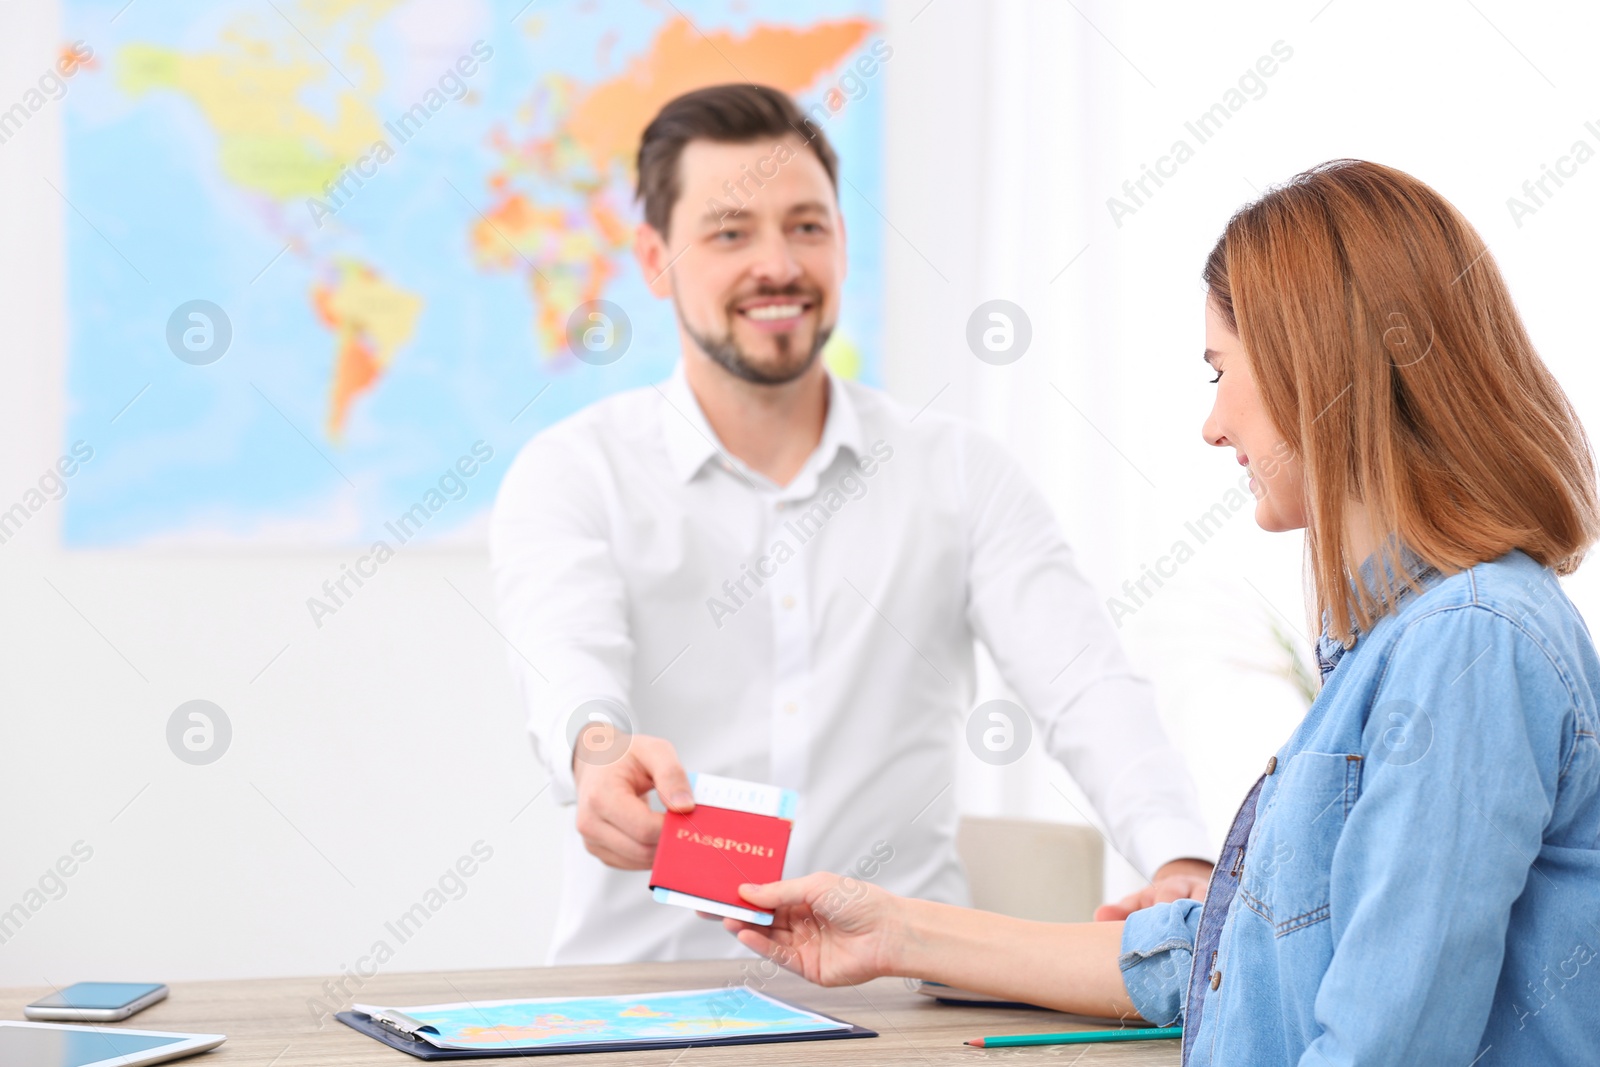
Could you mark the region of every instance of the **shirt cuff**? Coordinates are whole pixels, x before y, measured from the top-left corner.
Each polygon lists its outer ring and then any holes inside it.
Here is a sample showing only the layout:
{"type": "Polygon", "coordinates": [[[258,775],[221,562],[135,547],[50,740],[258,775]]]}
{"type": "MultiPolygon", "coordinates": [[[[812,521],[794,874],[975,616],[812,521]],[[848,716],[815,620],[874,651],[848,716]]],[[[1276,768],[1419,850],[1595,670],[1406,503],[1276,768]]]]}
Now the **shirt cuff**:
{"type": "Polygon", "coordinates": [[[1196,941],[1203,904],[1185,899],[1156,905],[1134,913],[1125,921],[1118,960],[1128,994],[1138,1014],[1151,1024],[1162,1027],[1179,1025],[1183,1018],[1193,958],[1193,946],[1196,941]]]}
{"type": "Polygon", "coordinates": [[[574,768],[574,736],[580,729],[579,719],[610,722],[620,730],[623,747],[596,753],[590,758],[597,763],[610,763],[626,754],[627,739],[634,733],[632,717],[626,709],[626,702],[613,693],[597,693],[587,697],[560,702],[551,701],[535,714],[529,725],[540,757],[549,771],[552,797],[558,804],[567,805],[577,802],[574,768]]]}
{"type": "Polygon", "coordinates": [[[1128,846],[1133,861],[1137,869],[1149,876],[1166,863],[1179,859],[1195,859],[1213,864],[1217,851],[1211,844],[1205,825],[1199,819],[1176,817],[1149,817],[1141,820],[1131,831],[1128,846]]]}
{"type": "Polygon", "coordinates": [[[553,800],[562,806],[576,803],[576,786],[573,765],[574,748],[565,735],[565,718],[555,716],[555,721],[546,728],[542,737],[535,733],[536,742],[547,762],[547,768],[550,774],[549,785],[553,800]]]}

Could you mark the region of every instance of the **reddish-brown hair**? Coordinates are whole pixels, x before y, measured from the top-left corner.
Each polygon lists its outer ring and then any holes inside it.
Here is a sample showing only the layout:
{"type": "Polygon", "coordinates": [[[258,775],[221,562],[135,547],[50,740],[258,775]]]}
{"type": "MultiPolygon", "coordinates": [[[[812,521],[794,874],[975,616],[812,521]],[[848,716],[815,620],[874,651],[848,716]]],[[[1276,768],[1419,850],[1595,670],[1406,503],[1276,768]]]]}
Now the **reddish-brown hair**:
{"type": "Polygon", "coordinates": [[[1391,573],[1405,580],[1395,540],[1448,575],[1517,548],[1563,575],[1575,569],[1600,530],[1594,466],[1588,439],[1570,402],[1534,349],[1495,262],[1472,226],[1433,188],[1398,170],[1364,161],[1336,160],[1304,172],[1234,214],[1207,260],[1203,276],[1210,300],[1241,340],[1270,419],[1301,460],[1306,496],[1308,566],[1320,615],[1327,612],[1331,632],[1349,644],[1393,603],[1394,586],[1377,567],[1378,589],[1353,580],[1363,560],[1353,559],[1346,522],[1353,501],[1365,505],[1371,535],[1391,573]]]}

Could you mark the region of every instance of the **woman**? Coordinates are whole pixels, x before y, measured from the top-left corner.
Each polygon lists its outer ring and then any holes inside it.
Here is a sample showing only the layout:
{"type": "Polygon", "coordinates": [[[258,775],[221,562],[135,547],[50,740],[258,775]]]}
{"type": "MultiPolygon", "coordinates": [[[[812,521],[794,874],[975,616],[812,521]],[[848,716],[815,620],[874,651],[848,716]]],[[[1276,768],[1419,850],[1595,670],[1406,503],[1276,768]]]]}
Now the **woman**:
{"type": "Polygon", "coordinates": [[[1583,622],[1558,586],[1600,531],[1589,445],[1569,402],[1534,352],[1496,267],[1473,228],[1435,191],[1406,174],[1367,162],[1334,161],[1300,175],[1234,215],[1206,263],[1206,354],[1218,390],[1203,436],[1251,468],[1257,523],[1271,532],[1303,528],[1323,633],[1317,649],[1324,685],[1312,708],[1244,801],[1202,904],[1185,899],[1136,912],[1123,923],[1047,925],[899,897],[825,873],[742,890],[750,903],[777,910],[772,928],[724,920],[743,943],[822,985],[912,975],[1078,1013],[1184,1024],[1184,1062],[1197,1065],[1591,1063],[1600,1051],[1600,664],[1583,622]]]}

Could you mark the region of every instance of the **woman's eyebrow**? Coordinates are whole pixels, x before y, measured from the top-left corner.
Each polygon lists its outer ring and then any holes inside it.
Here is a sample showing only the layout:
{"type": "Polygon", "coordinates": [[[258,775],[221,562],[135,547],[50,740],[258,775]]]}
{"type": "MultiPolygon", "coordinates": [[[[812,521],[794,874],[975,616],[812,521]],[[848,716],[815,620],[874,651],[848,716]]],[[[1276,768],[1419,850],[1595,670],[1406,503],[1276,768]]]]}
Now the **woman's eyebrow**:
{"type": "Polygon", "coordinates": [[[1214,357],[1221,355],[1218,351],[1208,348],[1204,351],[1203,358],[1204,362],[1208,364],[1214,365],[1214,357]]]}

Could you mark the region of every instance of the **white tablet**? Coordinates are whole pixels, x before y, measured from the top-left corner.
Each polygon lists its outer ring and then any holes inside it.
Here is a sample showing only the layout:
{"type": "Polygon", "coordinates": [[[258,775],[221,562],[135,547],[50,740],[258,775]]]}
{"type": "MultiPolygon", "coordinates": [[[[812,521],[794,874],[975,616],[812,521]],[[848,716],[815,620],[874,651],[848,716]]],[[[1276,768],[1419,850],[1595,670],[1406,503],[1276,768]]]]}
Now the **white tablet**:
{"type": "Polygon", "coordinates": [[[0,1067],[135,1067],[158,1063],[214,1048],[225,1041],[225,1035],[172,1033],[99,1026],[9,1021],[0,1021],[0,1067]]]}

